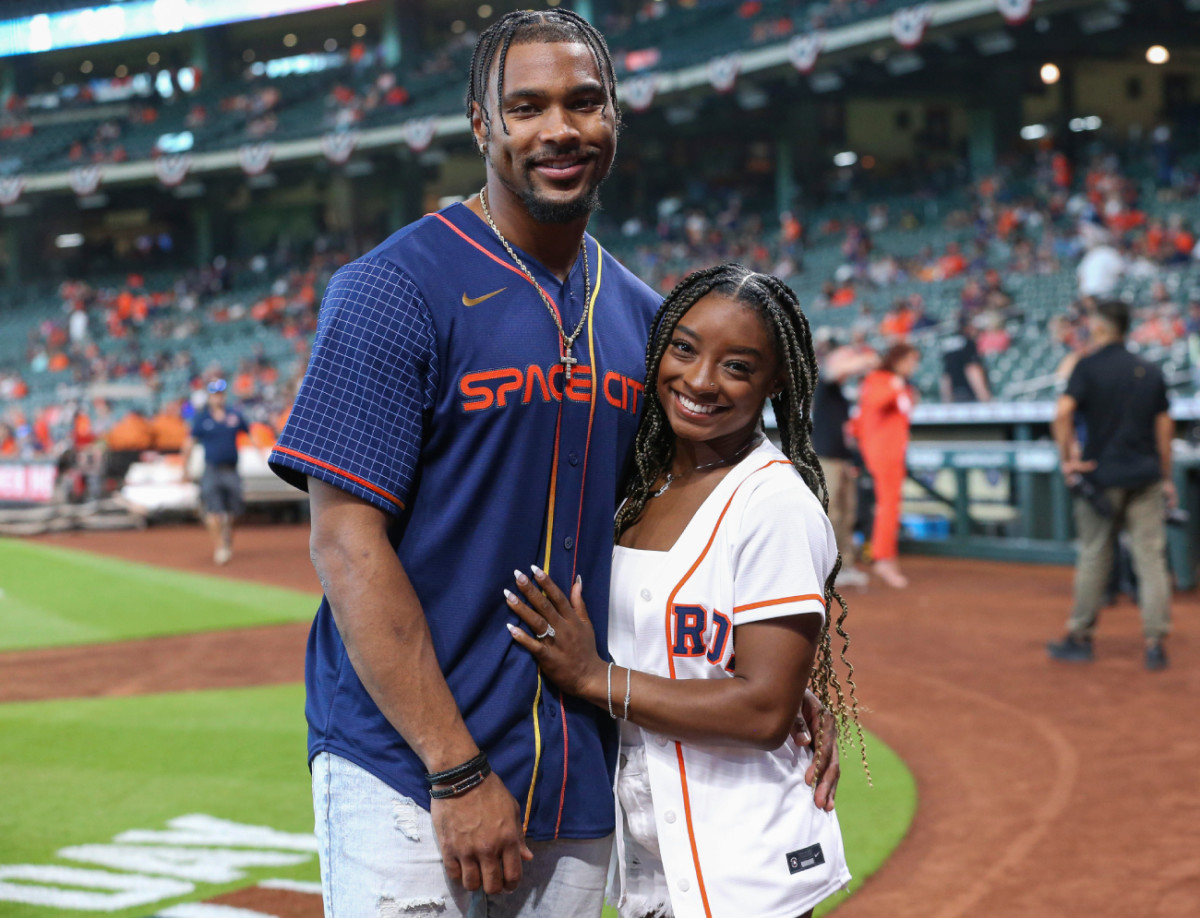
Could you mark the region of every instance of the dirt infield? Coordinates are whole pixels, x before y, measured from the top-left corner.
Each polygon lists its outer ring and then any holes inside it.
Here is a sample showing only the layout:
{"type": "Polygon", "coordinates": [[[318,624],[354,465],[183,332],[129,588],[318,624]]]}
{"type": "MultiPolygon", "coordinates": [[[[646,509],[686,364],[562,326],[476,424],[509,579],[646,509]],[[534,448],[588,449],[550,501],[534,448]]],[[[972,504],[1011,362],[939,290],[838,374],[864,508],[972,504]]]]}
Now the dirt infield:
{"type": "MultiPolygon", "coordinates": [[[[920,803],[911,833],[884,867],[838,912],[839,918],[920,918],[1080,916],[1194,918],[1200,911],[1200,735],[1195,726],[1200,694],[1200,596],[1177,595],[1170,671],[1150,675],[1142,670],[1136,610],[1127,602],[1107,612],[1097,642],[1097,662],[1085,667],[1049,663],[1042,650],[1045,640],[1059,635],[1070,598],[1069,569],[933,559],[906,559],[911,589],[850,594],[850,629],[865,723],[899,751],[916,776],[920,803]]],[[[123,694],[293,680],[300,677],[305,627],[292,625],[77,649],[0,655],[0,699],[123,694]]],[[[294,527],[265,527],[240,533],[238,557],[227,568],[213,568],[199,529],[156,529],[143,533],[61,535],[43,541],[161,564],[306,589],[317,589],[307,561],[306,530],[294,527]]]]}

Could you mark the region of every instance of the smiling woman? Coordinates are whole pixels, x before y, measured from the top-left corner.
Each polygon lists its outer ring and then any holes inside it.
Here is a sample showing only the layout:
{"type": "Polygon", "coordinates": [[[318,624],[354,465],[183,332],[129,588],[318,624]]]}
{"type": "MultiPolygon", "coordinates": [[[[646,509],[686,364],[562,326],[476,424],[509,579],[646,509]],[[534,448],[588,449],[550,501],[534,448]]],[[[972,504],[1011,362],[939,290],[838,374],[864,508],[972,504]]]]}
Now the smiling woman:
{"type": "Polygon", "coordinates": [[[816,367],[810,329],[792,291],[776,278],[730,264],[695,273],[674,289],[656,315],[648,351],[645,408],[634,448],[637,466],[616,521],[607,635],[611,659],[602,657],[580,577],[563,590],[544,569],[514,572],[518,592],[504,590],[509,607],[528,630],[508,624],[513,640],[529,651],[550,683],[622,721],[616,789],[618,806],[616,842],[621,918],[789,918],[811,916],[813,907],[847,884],[850,876],[833,799],[837,765],[827,710],[861,739],[852,667],[844,693],[834,665],[830,628],[849,646],[843,625],[848,610],[833,587],[841,561],[825,510],[827,489],[809,436],[816,367]],[[760,426],[767,399],[775,409],[783,450],[768,442],[760,426]],[[796,725],[801,711],[821,728],[814,740],[796,725]],[[822,763],[831,763],[832,779],[817,779],[822,763]]]}

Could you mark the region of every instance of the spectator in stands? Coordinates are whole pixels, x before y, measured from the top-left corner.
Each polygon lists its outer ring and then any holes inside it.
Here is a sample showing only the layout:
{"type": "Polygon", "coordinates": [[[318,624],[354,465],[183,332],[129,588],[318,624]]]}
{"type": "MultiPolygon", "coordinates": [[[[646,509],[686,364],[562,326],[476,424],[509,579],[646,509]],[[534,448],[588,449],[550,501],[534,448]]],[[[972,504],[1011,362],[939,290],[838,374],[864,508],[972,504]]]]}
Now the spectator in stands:
{"type": "Polygon", "coordinates": [[[882,320],[879,327],[879,334],[889,342],[893,343],[907,340],[915,321],[915,315],[910,302],[907,298],[898,298],[894,302],[892,307],[882,320]]]}
{"type": "Polygon", "coordinates": [[[939,389],[942,400],[946,402],[989,402],[992,397],[986,371],[975,342],[977,332],[974,323],[960,318],[957,333],[941,339],[942,363],[943,369],[939,382],[939,389]]]}
{"type": "Polygon", "coordinates": [[[241,413],[226,404],[227,382],[223,379],[215,379],[207,385],[207,405],[194,419],[190,435],[183,448],[185,474],[190,477],[191,457],[196,445],[204,447],[204,468],[200,484],[204,521],[214,544],[214,562],[219,565],[227,564],[232,558],[232,538],[234,521],[244,508],[242,484],[238,471],[238,433],[249,433],[249,426],[241,413]]]}
{"type": "Polygon", "coordinates": [[[820,377],[814,392],[812,441],[825,477],[829,495],[828,514],[844,564],[838,576],[838,584],[865,587],[869,576],[855,565],[856,553],[854,530],[857,513],[858,468],[850,440],[850,402],[842,386],[879,366],[879,356],[863,344],[841,345],[829,335],[818,350],[820,377]]]}
{"type": "Polygon", "coordinates": [[[910,381],[920,361],[920,352],[911,344],[902,342],[892,345],[884,355],[879,367],[864,379],[860,394],[860,410],[854,429],[867,469],[873,479],[875,492],[875,516],[871,542],[874,573],[890,586],[904,589],[908,584],[898,564],[898,544],[902,487],[906,472],[906,455],[909,436],[910,418],[917,397],[910,381]]]}
{"type": "Polygon", "coordinates": [[[1111,234],[1107,230],[1093,222],[1081,223],[1080,233],[1087,251],[1077,268],[1078,292],[1083,297],[1105,298],[1113,293],[1127,266],[1124,257],[1112,244],[1111,234]]]}
{"type": "Polygon", "coordinates": [[[1170,629],[1170,585],[1166,559],[1165,509],[1176,506],[1176,494],[1172,476],[1172,440],[1175,426],[1170,417],[1166,385],[1160,369],[1128,352],[1124,343],[1130,322],[1128,305],[1116,300],[1100,301],[1089,320],[1095,351],[1079,360],[1058,403],[1053,429],[1064,477],[1075,493],[1075,518],[1079,540],[1074,601],[1064,639],[1046,645],[1050,658],[1072,662],[1090,662],[1093,658],[1093,633],[1112,566],[1114,536],[1122,526],[1129,532],[1135,570],[1137,574],[1145,644],[1144,661],[1147,670],[1163,670],[1168,663],[1163,644],[1170,629]],[[1087,437],[1081,447],[1077,437],[1076,418],[1082,414],[1087,437]]]}

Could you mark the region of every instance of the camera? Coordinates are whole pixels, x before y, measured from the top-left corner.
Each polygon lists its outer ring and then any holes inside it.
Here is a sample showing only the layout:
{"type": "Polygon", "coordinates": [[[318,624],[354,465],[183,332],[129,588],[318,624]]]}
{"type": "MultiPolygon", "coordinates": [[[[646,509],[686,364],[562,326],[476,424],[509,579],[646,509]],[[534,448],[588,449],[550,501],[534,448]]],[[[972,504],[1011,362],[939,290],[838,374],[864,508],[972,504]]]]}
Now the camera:
{"type": "Polygon", "coordinates": [[[1067,484],[1068,489],[1071,494],[1088,502],[1099,515],[1105,518],[1113,518],[1114,510],[1107,496],[1092,481],[1081,475],[1075,475],[1067,484]]]}

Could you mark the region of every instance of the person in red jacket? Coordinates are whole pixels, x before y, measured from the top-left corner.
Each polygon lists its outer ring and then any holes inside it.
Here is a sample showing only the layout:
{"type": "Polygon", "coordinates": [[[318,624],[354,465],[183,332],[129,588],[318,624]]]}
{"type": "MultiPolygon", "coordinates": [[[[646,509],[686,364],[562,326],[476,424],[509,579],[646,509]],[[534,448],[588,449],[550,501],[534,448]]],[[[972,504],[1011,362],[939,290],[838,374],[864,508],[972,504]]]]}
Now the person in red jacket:
{"type": "Polygon", "coordinates": [[[898,565],[898,537],[900,520],[901,492],[906,470],[906,453],[909,437],[910,417],[917,395],[909,382],[920,360],[920,353],[912,344],[902,342],[894,345],[884,354],[879,368],[865,377],[861,386],[859,412],[856,424],[856,435],[865,464],[874,482],[875,496],[875,517],[871,543],[875,574],[890,586],[903,589],[908,583],[898,565]]]}

